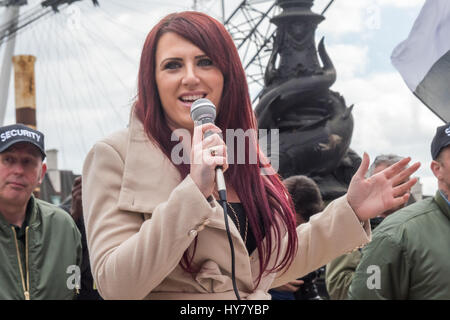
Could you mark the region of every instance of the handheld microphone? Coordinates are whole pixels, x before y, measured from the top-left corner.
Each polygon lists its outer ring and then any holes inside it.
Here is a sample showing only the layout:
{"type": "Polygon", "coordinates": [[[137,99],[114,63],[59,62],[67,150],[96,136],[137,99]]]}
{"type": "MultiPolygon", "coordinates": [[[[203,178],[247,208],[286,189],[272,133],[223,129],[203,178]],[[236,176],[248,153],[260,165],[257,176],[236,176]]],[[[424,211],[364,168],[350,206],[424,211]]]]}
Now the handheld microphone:
{"type": "MultiPolygon", "coordinates": [[[[190,114],[195,126],[196,126],[208,123],[214,123],[216,116],[216,109],[214,105],[210,100],[205,98],[197,99],[191,106],[190,114]]],[[[222,166],[217,166],[215,170],[216,172],[216,182],[219,196],[222,201],[227,201],[226,192],[226,188],[225,181],[223,173],[222,166]]],[[[204,133],[204,139],[215,133],[209,130],[204,133]]]]}
{"type": "MultiPolygon", "coordinates": [[[[234,247],[228,222],[227,203],[227,198],[225,181],[221,165],[215,168],[216,174],[216,182],[220,200],[224,215],[224,221],[231,252],[231,278],[233,287],[237,300],[241,300],[237,286],[235,274],[235,256],[234,247]]],[[[216,109],[213,103],[209,99],[203,98],[195,101],[191,107],[190,114],[195,126],[196,126],[208,123],[214,123],[216,116],[216,109]]],[[[205,138],[215,133],[209,130],[204,133],[204,138],[205,138]]]]}

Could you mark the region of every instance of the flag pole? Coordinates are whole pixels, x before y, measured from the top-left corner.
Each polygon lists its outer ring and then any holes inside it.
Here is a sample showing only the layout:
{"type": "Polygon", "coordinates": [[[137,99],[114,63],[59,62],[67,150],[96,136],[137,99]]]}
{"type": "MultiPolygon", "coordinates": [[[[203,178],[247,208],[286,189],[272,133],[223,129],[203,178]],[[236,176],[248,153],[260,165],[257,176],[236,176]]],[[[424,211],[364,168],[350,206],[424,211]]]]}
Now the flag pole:
{"type": "Polygon", "coordinates": [[[331,0],[328,4],[324,9],[321,14],[321,15],[325,15],[324,14],[335,0],[331,0]]]}

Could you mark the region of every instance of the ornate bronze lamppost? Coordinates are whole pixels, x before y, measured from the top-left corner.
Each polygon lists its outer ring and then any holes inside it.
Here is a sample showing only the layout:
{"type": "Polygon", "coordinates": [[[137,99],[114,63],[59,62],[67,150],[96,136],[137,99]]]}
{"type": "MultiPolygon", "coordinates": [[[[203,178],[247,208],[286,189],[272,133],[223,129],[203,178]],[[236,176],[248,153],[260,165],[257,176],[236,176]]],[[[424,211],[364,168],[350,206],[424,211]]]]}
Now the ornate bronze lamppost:
{"type": "Polygon", "coordinates": [[[270,21],[277,26],[273,51],[265,75],[265,86],[255,110],[257,114],[259,129],[279,128],[279,173],[284,178],[294,175],[306,175],[312,178],[319,184],[324,200],[331,200],[345,193],[350,179],[360,162],[360,157],[349,149],[353,128],[352,106],[348,109],[342,96],[336,92],[329,90],[336,79],[336,71],[326,51],[322,38],[316,51],[315,32],[319,23],[324,20],[324,17],[311,11],[313,0],[277,0],[277,4],[284,10],[270,21]]]}

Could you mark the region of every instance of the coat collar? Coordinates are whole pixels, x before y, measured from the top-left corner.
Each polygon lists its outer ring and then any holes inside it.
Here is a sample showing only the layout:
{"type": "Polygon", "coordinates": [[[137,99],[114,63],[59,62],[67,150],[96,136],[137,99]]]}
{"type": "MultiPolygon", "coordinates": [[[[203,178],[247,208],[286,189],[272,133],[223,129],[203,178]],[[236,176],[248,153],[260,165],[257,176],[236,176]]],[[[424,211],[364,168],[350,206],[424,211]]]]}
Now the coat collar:
{"type": "MultiPolygon", "coordinates": [[[[39,226],[40,224],[39,211],[37,204],[36,206],[36,200],[33,194],[31,194],[30,198],[27,204],[26,210],[26,214],[24,222],[26,225],[34,228],[39,226]]],[[[8,229],[10,228],[11,224],[7,221],[6,220],[0,212],[0,227],[8,229]]]]}
{"type": "Polygon", "coordinates": [[[150,141],[144,130],[143,124],[132,111],[129,125],[126,150],[121,188],[119,196],[119,208],[123,210],[138,212],[152,212],[157,205],[167,200],[171,192],[181,181],[180,174],[170,161],[154,143],[150,141]]]}
{"type": "Polygon", "coordinates": [[[450,207],[447,201],[443,197],[439,190],[436,193],[435,197],[434,199],[441,211],[449,220],[450,218],[450,207]]]}

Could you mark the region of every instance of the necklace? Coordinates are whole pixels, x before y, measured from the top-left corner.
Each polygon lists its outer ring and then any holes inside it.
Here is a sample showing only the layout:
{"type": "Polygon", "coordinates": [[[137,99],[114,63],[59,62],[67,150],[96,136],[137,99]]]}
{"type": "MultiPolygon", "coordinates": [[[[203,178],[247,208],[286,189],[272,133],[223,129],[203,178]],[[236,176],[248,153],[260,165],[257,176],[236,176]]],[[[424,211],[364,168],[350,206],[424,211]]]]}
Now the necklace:
{"type": "MultiPolygon", "coordinates": [[[[226,202],[229,208],[230,208],[234,215],[236,219],[236,224],[240,234],[241,234],[241,230],[238,216],[234,209],[233,208],[230,204],[229,202],[226,202]]],[[[248,226],[248,219],[246,215],[245,216],[245,222],[246,222],[245,227],[244,240],[243,238],[245,244],[247,242],[248,226]]]]}

